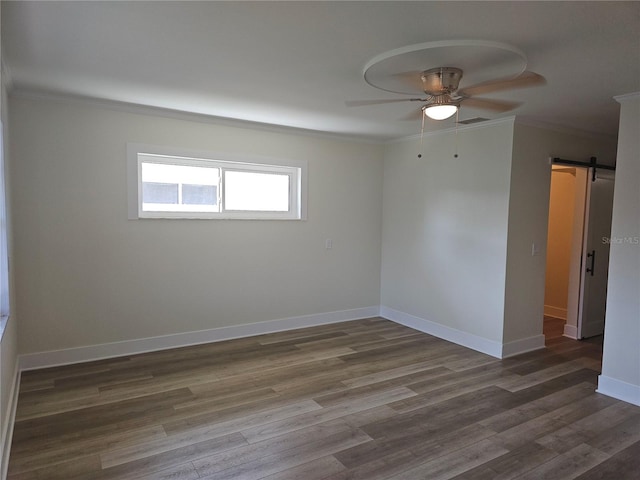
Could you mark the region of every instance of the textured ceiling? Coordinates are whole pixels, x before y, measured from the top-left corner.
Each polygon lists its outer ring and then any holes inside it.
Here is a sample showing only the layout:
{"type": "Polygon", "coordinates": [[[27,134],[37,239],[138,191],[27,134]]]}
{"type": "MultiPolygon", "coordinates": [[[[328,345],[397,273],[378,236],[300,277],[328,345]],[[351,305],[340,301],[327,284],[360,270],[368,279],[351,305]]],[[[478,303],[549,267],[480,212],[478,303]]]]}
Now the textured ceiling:
{"type": "MultiPolygon", "coordinates": [[[[491,119],[513,114],[531,121],[610,135],[617,133],[619,107],[613,96],[640,91],[640,2],[145,2],[2,2],[2,57],[10,76],[12,91],[104,99],[255,122],[274,124],[383,141],[418,133],[419,121],[400,121],[417,106],[403,103],[347,108],[344,102],[350,100],[399,98],[403,96],[379,90],[365,83],[363,69],[371,59],[385,52],[412,44],[457,39],[478,39],[509,44],[523,51],[528,59],[527,68],[544,76],[548,84],[529,89],[490,94],[491,98],[525,102],[513,112],[499,114],[463,107],[460,120],[481,116],[491,119]]],[[[452,121],[427,123],[428,130],[452,125],[452,121]]],[[[433,67],[416,65],[415,70],[433,67]]]]}

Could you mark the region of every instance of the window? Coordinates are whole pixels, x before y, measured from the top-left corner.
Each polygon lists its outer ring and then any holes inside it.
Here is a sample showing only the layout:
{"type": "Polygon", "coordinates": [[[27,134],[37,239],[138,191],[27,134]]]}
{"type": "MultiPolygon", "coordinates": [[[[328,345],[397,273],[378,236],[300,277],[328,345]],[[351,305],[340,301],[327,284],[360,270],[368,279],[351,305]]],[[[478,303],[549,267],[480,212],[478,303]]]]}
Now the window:
{"type": "Polygon", "coordinates": [[[236,211],[264,211],[285,212],[289,210],[289,201],[290,179],[289,175],[277,173],[260,173],[249,171],[228,171],[224,173],[225,183],[224,195],[226,209],[236,211]]]}
{"type": "Polygon", "coordinates": [[[175,157],[162,157],[139,154],[142,197],[141,212],[220,212],[217,192],[220,185],[220,168],[209,166],[201,166],[192,164],[188,160],[175,157]]]}
{"type": "Polygon", "coordinates": [[[266,159],[246,158],[239,159],[205,153],[179,152],[157,147],[128,144],[129,175],[129,218],[182,218],[235,219],[305,219],[303,195],[306,185],[306,163],[266,159]]]}

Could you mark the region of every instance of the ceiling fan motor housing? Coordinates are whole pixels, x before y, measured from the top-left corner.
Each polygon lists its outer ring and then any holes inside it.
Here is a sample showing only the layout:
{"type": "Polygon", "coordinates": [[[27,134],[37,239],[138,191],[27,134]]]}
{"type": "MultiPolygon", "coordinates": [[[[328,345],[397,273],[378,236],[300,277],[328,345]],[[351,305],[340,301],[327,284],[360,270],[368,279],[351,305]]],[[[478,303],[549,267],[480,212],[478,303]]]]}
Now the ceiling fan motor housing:
{"type": "Polygon", "coordinates": [[[449,94],[457,90],[463,73],[461,69],[453,67],[440,67],[427,70],[421,73],[421,77],[422,85],[424,92],[430,95],[436,96],[445,94],[449,94]]]}

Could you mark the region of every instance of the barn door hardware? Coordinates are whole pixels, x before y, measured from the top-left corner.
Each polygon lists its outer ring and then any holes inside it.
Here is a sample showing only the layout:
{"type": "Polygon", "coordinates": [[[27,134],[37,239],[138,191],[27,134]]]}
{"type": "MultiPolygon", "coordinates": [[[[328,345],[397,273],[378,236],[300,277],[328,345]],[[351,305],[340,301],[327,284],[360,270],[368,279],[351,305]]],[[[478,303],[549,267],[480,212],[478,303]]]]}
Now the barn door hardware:
{"type": "Polygon", "coordinates": [[[597,157],[591,157],[589,162],[577,161],[572,160],[568,160],[557,157],[553,157],[551,160],[552,165],[553,164],[567,165],[583,167],[592,168],[592,182],[595,182],[596,178],[596,170],[599,169],[610,170],[615,171],[615,168],[616,167],[597,163],[597,157]]]}
{"type": "Polygon", "coordinates": [[[586,272],[591,274],[589,275],[594,276],[595,258],[596,251],[592,250],[589,254],[588,252],[586,257],[591,259],[591,263],[590,267],[586,268],[586,272]]]}

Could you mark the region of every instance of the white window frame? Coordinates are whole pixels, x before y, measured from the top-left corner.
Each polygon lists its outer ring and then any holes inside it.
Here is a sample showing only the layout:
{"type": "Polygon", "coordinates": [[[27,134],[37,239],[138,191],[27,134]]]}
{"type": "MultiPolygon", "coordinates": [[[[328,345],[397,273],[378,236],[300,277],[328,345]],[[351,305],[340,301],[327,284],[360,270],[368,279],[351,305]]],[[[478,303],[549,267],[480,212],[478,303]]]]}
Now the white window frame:
{"type": "Polygon", "coordinates": [[[128,219],[233,219],[256,220],[306,220],[307,162],[303,160],[279,159],[264,157],[198,151],[134,143],[127,143],[128,199],[128,219]],[[194,166],[220,168],[221,183],[218,192],[218,200],[221,212],[184,212],[162,211],[144,211],[142,207],[142,183],[141,166],[149,157],[153,157],[154,163],[176,164],[194,166]],[[284,212],[274,211],[244,211],[224,210],[224,171],[245,171],[257,173],[289,175],[289,211],[284,212]]]}

